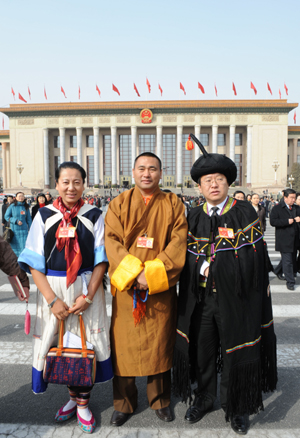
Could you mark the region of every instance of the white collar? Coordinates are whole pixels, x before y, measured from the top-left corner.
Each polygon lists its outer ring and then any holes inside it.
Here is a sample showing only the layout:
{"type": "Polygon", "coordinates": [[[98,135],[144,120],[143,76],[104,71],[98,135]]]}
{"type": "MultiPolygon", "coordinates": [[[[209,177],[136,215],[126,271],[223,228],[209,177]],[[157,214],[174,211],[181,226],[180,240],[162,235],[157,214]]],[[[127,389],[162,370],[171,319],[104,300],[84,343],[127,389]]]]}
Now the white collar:
{"type": "Polygon", "coordinates": [[[220,209],[217,212],[217,213],[219,216],[224,206],[228,199],[228,196],[227,196],[224,201],[219,204],[215,206],[212,205],[207,202],[207,211],[210,217],[212,213],[211,209],[214,207],[218,207],[220,209]]]}

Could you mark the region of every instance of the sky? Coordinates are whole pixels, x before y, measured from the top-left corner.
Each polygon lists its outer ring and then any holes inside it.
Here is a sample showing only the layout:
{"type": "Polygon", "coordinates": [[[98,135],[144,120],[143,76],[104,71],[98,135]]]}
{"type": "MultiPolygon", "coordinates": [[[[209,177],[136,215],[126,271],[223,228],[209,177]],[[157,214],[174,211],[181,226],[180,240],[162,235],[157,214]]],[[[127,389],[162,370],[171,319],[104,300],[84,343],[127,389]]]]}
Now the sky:
{"type": "MultiPolygon", "coordinates": [[[[78,102],[78,86],[81,92],[80,102],[98,101],[179,100],[228,99],[279,99],[279,88],[283,98],[294,103],[300,102],[299,74],[300,70],[299,33],[300,0],[150,0],[146,1],[104,0],[0,0],[0,26],[2,38],[0,64],[0,107],[6,107],[14,103],[22,103],[17,97],[19,92],[29,103],[78,102]],[[257,96],[250,88],[251,80],[257,90],[257,96]],[[146,77],[151,85],[151,93],[147,92],[146,77]],[[232,92],[232,81],[236,85],[237,97],[232,92]],[[112,90],[112,83],[119,89],[120,96],[112,90]],[[198,81],[204,86],[205,95],[198,88],[198,81]],[[180,81],[185,88],[186,96],[179,87],[180,81]],[[141,97],[138,97],[133,87],[134,82],[141,97]],[[158,83],[163,88],[163,96],[159,92],[158,83]],[[11,91],[12,86],[16,94],[15,102],[11,91]],[[269,82],[273,95],[266,89],[269,82]],[[288,88],[288,97],[284,89],[284,82],[288,88]],[[101,96],[96,92],[96,85],[100,88],[101,96]],[[44,86],[48,97],[46,102],[44,95],[44,86]],[[28,95],[28,85],[31,92],[31,101],[28,95]],[[65,91],[66,99],[61,91],[61,85],[65,91]],[[214,85],[219,93],[216,98],[214,85]]],[[[289,114],[289,125],[293,124],[294,111],[289,114]]],[[[8,118],[4,117],[5,130],[10,128],[8,118]]],[[[300,110],[297,110],[297,125],[300,124],[300,110]]]]}

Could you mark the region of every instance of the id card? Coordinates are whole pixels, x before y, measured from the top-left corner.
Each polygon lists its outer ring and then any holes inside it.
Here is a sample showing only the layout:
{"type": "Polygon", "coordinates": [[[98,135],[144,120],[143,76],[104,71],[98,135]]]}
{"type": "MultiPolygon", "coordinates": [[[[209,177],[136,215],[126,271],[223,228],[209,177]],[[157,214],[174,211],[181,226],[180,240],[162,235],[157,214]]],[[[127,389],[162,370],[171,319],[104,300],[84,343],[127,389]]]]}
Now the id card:
{"type": "Polygon", "coordinates": [[[59,230],[59,238],[74,238],[75,236],[75,232],[76,228],[74,227],[61,227],[59,230]]]}
{"type": "Polygon", "coordinates": [[[233,229],[229,228],[224,228],[220,227],[218,228],[220,237],[225,238],[234,239],[234,233],[233,229]]]}
{"type": "Polygon", "coordinates": [[[148,248],[152,249],[153,247],[153,243],[154,239],[149,237],[138,237],[137,240],[137,247],[140,248],[148,248]]]}
{"type": "Polygon", "coordinates": [[[26,211],[21,210],[20,214],[23,215],[27,214],[24,212],[26,211]]]}

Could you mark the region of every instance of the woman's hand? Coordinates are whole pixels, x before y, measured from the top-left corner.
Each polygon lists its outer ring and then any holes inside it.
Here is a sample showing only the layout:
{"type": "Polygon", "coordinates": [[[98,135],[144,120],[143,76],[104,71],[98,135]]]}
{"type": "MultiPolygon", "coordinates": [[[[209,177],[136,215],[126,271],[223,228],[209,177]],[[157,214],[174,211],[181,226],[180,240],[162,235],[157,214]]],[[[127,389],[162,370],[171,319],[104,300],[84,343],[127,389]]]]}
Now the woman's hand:
{"type": "Polygon", "coordinates": [[[69,315],[69,308],[65,302],[58,298],[55,302],[51,309],[51,310],[55,317],[59,320],[65,320],[69,315]]]}
{"type": "Polygon", "coordinates": [[[86,302],[85,298],[81,295],[76,299],[76,300],[72,307],[69,309],[69,313],[73,313],[76,315],[78,315],[86,310],[87,310],[90,305],[90,304],[86,302]]]}
{"type": "Polygon", "coordinates": [[[20,225],[22,225],[22,221],[19,220],[18,223],[18,225],[22,226],[20,225]]]}

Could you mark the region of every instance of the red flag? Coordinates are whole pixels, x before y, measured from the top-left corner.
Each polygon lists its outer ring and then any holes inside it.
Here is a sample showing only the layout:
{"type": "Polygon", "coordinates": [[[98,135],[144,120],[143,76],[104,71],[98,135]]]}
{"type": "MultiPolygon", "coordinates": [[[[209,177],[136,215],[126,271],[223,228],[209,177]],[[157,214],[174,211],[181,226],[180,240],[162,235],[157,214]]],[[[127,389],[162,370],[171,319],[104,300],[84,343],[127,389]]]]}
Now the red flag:
{"type": "Polygon", "coordinates": [[[30,100],[31,100],[31,94],[29,86],[28,87],[28,92],[30,100]]]}
{"type": "Polygon", "coordinates": [[[23,102],[27,103],[27,101],[23,98],[21,94],[19,92],[18,96],[19,100],[23,101],[23,102]]]}
{"type": "Polygon", "coordinates": [[[284,82],[284,86],[286,93],[287,96],[288,94],[288,89],[285,83],[284,82]]]}
{"type": "Polygon", "coordinates": [[[11,86],[11,91],[13,95],[15,101],[15,93],[12,87],[11,86]]]}
{"type": "Polygon", "coordinates": [[[267,83],[267,88],[271,95],[272,95],[272,91],[270,86],[268,82],[267,83]]]}
{"type": "Polygon", "coordinates": [[[257,91],[253,83],[251,81],[250,86],[250,88],[254,90],[255,96],[257,93],[257,91]]]}
{"type": "Polygon", "coordinates": [[[237,95],[236,88],[234,83],[232,83],[232,87],[235,97],[237,95]]]}
{"type": "Polygon", "coordinates": [[[281,100],[281,92],[279,88],[279,96],[281,100]]]}
{"type": "Polygon", "coordinates": [[[47,101],[47,96],[45,86],[44,87],[44,96],[47,101]]]}
{"type": "Polygon", "coordinates": [[[198,82],[198,87],[201,91],[204,95],[205,93],[205,91],[203,86],[198,82]]]}
{"type": "Polygon", "coordinates": [[[100,94],[100,90],[97,84],[96,85],[96,90],[98,93],[100,97],[101,92],[100,94]]]}
{"type": "Polygon", "coordinates": [[[78,97],[80,101],[80,92],[81,94],[80,85],[78,88],[78,97]]]}
{"type": "Polygon", "coordinates": [[[161,97],[163,93],[162,87],[161,89],[160,83],[158,87],[161,93],[161,97]]]}
{"type": "Polygon", "coordinates": [[[2,117],[2,128],[4,131],[4,117],[2,117]]]}
{"type": "Polygon", "coordinates": [[[113,92],[114,90],[117,94],[118,92],[119,97],[120,95],[120,93],[117,87],[113,84],[112,85],[113,92]]]}
{"type": "Polygon", "coordinates": [[[216,96],[218,96],[217,93],[217,89],[216,85],[214,85],[215,91],[216,96]]]}
{"type": "Polygon", "coordinates": [[[180,88],[184,93],[186,95],[185,89],[181,82],[180,83],[180,88]]]}
{"type": "Polygon", "coordinates": [[[147,77],[146,79],[146,83],[148,88],[149,94],[151,91],[151,86],[149,81],[147,77]]]}
{"type": "Polygon", "coordinates": [[[64,90],[62,86],[61,87],[61,91],[63,94],[65,98],[67,98],[64,90]]]}
{"type": "Polygon", "coordinates": [[[136,92],[138,96],[139,98],[140,96],[140,95],[136,86],[134,82],[134,89],[136,92]]]}
{"type": "Polygon", "coordinates": [[[294,112],[294,118],[293,116],[294,122],[295,125],[296,123],[296,109],[294,112]]]}

